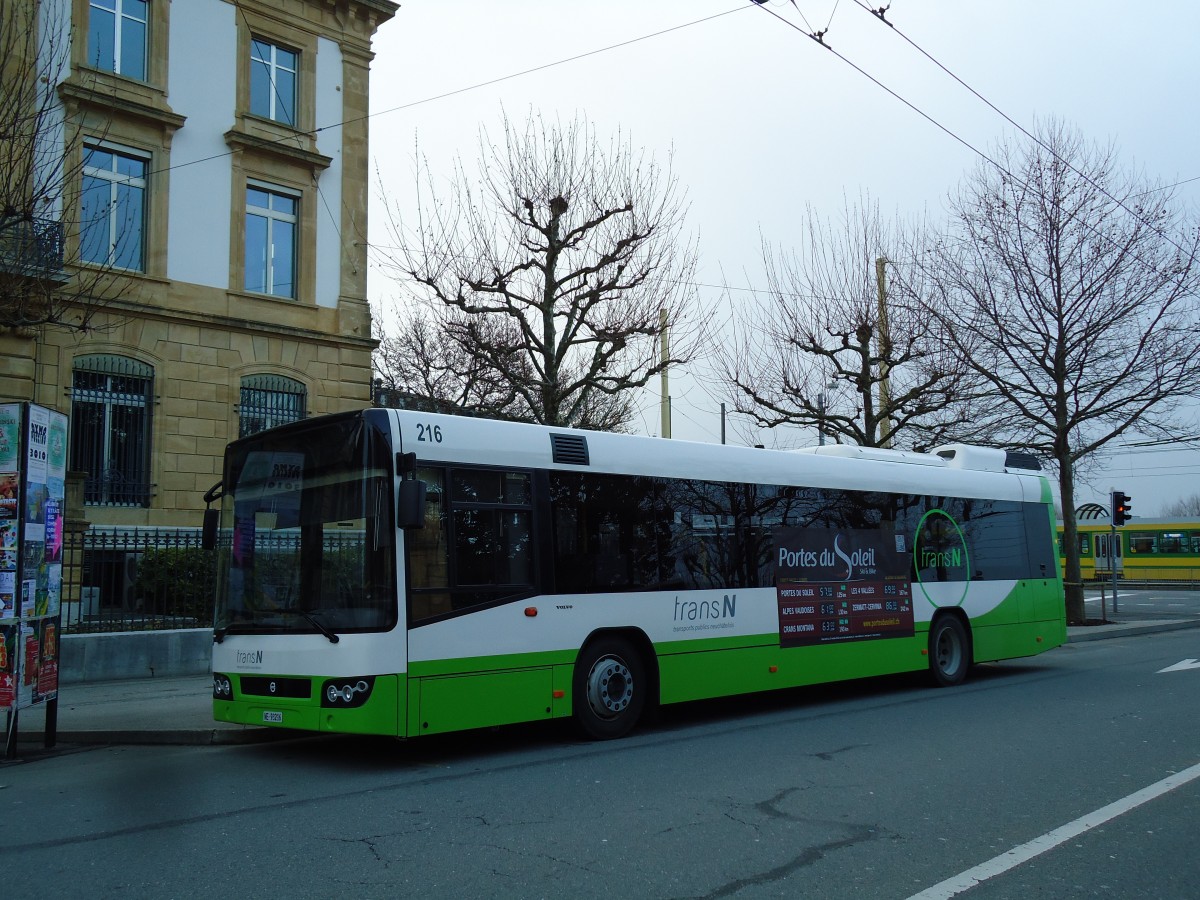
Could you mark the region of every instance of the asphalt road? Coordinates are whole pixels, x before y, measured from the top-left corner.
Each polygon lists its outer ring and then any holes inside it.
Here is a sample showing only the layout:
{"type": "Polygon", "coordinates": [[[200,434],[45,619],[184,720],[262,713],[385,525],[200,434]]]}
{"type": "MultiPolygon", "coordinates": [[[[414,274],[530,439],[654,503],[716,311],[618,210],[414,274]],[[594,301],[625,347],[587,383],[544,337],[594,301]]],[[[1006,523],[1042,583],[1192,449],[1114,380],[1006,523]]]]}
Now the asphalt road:
{"type": "Polygon", "coordinates": [[[1148,621],[1179,618],[1193,618],[1200,612],[1200,591],[1176,588],[1152,588],[1119,584],[1115,602],[1110,584],[1106,585],[1103,591],[1090,587],[1085,592],[1085,607],[1089,618],[1106,618],[1113,621],[1148,621]]]}
{"type": "Polygon", "coordinates": [[[984,881],[961,896],[994,898],[1031,896],[1196,897],[1200,892],[1195,826],[1200,812],[1200,666],[1167,669],[1200,657],[1200,629],[1069,645],[1032,660],[982,667],[964,687],[939,691],[907,676],[667,709],[659,723],[619,742],[581,743],[558,723],[401,743],[347,737],[315,738],[251,746],[94,748],[0,770],[0,858],[6,898],[60,896],[213,897],[876,897],[951,896],[973,869],[984,881]]]}

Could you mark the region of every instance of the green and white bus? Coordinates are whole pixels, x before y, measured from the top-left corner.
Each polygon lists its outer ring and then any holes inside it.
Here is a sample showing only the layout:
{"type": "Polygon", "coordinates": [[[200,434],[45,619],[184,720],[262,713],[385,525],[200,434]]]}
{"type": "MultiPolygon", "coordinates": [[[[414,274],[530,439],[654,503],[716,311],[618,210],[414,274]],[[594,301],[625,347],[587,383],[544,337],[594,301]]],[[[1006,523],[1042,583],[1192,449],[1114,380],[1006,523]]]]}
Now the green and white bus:
{"type": "Polygon", "coordinates": [[[1057,565],[1051,490],[1032,458],[960,444],[927,454],[832,445],[798,451],[774,451],[385,409],[372,409],[297,421],[230,443],[207,534],[220,550],[214,633],[214,713],[216,720],[317,731],[413,736],[571,716],[591,738],[621,737],[654,705],[926,669],[941,686],[960,683],[973,663],[1030,656],[1063,644],[1066,634],[1062,584],[1057,565]]]}

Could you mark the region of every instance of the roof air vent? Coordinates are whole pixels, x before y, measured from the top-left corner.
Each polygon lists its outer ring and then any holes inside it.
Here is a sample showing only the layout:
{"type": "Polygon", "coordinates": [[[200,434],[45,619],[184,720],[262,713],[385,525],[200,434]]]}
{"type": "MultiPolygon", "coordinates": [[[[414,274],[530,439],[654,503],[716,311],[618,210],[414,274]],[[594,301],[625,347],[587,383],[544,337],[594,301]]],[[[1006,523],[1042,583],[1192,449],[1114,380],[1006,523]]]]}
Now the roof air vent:
{"type": "Polygon", "coordinates": [[[551,434],[552,458],[555,463],[586,466],[590,465],[590,458],[586,438],[580,435],[551,434]]]}

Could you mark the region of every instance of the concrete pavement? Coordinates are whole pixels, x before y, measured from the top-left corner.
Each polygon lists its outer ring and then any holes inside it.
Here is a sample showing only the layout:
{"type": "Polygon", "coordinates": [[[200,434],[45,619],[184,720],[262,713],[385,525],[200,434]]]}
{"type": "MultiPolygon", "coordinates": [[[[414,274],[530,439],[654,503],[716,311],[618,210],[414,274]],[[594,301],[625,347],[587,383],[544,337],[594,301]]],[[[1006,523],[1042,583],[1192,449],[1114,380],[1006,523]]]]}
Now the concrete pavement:
{"type": "MultiPolygon", "coordinates": [[[[212,719],[212,682],[210,674],[65,685],[60,692],[57,721],[57,747],[61,749],[78,745],[113,744],[236,744],[292,738],[305,734],[288,730],[217,722],[212,719]]],[[[1200,627],[1200,614],[1189,618],[1134,620],[1111,624],[1069,627],[1068,642],[1088,641],[1200,627]]],[[[18,722],[18,757],[28,758],[44,752],[45,706],[21,710],[18,722]]],[[[0,743],[0,764],[4,763],[3,747],[0,743]]]]}
{"type": "MultiPolygon", "coordinates": [[[[192,675],[62,685],[59,691],[56,736],[58,745],[93,744],[221,744],[245,743],[295,736],[295,732],[214,721],[212,714],[212,674],[192,675]]],[[[46,722],[45,703],[20,711],[18,722],[18,747],[23,750],[43,747],[46,722]]]]}

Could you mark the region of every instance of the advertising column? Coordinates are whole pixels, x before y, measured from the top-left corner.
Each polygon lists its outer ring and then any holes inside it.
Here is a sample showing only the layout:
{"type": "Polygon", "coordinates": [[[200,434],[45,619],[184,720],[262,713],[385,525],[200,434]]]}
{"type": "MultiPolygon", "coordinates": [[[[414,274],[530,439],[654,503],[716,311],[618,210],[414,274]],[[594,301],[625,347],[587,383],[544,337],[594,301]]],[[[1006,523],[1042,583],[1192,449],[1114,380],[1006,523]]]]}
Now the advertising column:
{"type": "Polygon", "coordinates": [[[0,405],[0,709],[12,712],[57,698],[67,439],[67,418],[63,414],[28,403],[0,405]]]}

